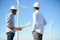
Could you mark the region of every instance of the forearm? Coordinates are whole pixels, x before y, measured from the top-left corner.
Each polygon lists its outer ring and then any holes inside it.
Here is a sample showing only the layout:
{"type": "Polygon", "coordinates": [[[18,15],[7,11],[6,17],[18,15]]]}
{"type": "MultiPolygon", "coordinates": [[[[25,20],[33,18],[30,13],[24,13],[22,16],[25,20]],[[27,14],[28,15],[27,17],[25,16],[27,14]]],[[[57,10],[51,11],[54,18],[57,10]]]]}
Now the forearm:
{"type": "Polygon", "coordinates": [[[18,30],[22,30],[22,28],[21,27],[17,27],[9,25],[7,25],[8,28],[18,30]]]}
{"type": "Polygon", "coordinates": [[[7,27],[11,29],[15,29],[15,27],[11,25],[7,25],[7,27]]]}

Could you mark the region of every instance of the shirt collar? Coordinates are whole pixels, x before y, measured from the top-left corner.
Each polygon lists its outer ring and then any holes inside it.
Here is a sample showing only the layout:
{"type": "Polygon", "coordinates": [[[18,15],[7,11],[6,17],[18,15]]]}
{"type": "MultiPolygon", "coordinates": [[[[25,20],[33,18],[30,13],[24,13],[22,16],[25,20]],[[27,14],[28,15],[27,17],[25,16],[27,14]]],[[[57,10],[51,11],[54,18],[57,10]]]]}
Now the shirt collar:
{"type": "Polygon", "coordinates": [[[11,12],[10,13],[11,15],[15,15],[11,12]]]}
{"type": "Polygon", "coordinates": [[[39,10],[37,10],[33,13],[38,13],[39,10]]]}

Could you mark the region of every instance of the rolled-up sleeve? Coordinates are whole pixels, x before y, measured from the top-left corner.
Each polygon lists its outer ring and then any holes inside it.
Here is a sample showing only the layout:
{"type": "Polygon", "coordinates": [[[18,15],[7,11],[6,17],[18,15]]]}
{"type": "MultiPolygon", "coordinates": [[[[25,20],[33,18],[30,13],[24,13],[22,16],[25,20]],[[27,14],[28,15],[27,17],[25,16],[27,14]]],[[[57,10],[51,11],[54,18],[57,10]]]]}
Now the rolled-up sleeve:
{"type": "Polygon", "coordinates": [[[11,25],[11,16],[9,14],[6,18],[6,25],[11,25]]]}

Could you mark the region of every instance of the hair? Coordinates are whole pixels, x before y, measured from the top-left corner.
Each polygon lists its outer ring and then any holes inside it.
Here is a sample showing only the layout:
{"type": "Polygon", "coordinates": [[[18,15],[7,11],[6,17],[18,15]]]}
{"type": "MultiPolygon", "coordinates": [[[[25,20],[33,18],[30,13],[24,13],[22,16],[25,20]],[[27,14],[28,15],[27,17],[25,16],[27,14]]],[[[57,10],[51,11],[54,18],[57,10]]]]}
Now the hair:
{"type": "Polygon", "coordinates": [[[10,10],[17,11],[16,9],[12,9],[10,10]]]}
{"type": "Polygon", "coordinates": [[[34,9],[39,10],[39,7],[34,7],[34,9]]]}

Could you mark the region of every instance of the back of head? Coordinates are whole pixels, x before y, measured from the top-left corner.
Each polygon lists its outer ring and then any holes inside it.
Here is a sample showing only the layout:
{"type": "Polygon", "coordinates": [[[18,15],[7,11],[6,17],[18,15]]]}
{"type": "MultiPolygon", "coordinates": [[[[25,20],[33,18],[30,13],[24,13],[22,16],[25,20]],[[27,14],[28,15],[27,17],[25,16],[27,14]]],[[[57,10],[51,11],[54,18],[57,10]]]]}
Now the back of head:
{"type": "Polygon", "coordinates": [[[34,6],[34,9],[39,10],[39,2],[35,2],[33,6],[34,6]]]}

